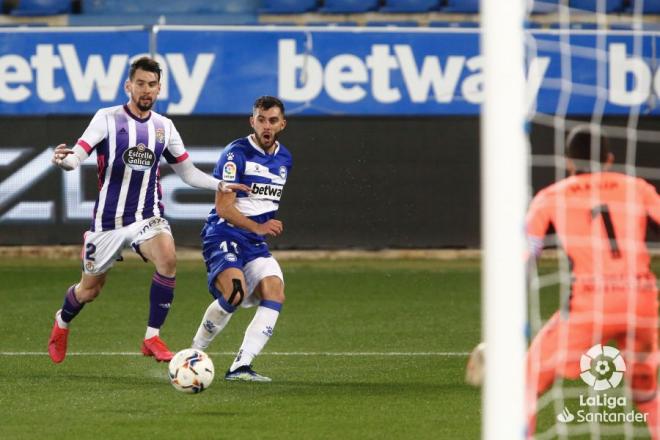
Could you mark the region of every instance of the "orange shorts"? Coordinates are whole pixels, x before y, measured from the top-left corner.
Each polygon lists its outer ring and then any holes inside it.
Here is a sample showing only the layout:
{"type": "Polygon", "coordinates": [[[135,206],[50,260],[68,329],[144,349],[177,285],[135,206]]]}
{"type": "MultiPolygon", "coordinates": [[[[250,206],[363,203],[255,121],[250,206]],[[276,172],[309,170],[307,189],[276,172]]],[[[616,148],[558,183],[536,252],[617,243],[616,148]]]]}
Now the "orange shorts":
{"type": "Polygon", "coordinates": [[[637,284],[635,293],[619,283],[594,288],[593,284],[581,283],[573,286],[569,312],[556,312],[533,339],[527,354],[527,374],[528,386],[534,386],[538,396],[547,390],[558,376],[576,380],[581,373],[580,357],[595,344],[616,345],[621,352],[626,364],[626,376],[629,385],[638,396],[638,400],[646,400],[641,396],[654,392],[657,384],[658,351],[658,303],[655,279],[651,274],[652,279],[645,277],[644,284],[637,284]]]}

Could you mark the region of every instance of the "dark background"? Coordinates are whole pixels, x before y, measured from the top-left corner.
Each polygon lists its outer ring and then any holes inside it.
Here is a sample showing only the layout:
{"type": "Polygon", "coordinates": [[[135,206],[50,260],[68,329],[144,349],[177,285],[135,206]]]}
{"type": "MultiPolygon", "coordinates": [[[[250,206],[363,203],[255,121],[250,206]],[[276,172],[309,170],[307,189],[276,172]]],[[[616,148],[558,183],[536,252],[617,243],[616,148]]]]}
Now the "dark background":
{"type": "MultiPolygon", "coordinates": [[[[288,179],[278,217],[284,222],[286,232],[280,237],[270,240],[272,247],[281,249],[386,248],[478,248],[480,244],[479,119],[473,116],[397,118],[371,117],[288,117],[288,126],[280,139],[293,153],[294,167],[288,179]]],[[[34,147],[34,153],[10,167],[0,167],[0,182],[46,147],[62,143],[73,144],[91,120],[89,116],[73,117],[52,116],[39,118],[0,118],[1,147],[34,147]]],[[[56,224],[32,223],[28,225],[9,222],[0,223],[0,244],[79,244],[90,221],[76,221],[63,224],[60,205],[56,203],[56,224]]],[[[220,146],[251,132],[247,117],[174,117],[173,121],[188,146],[220,146]]],[[[62,196],[60,174],[53,171],[21,196],[20,200],[59,200],[62,196]]],[[[553,128],[535,124],[530,128],[534,154],[552,155],[555,148],[553,128]]],[[[199,244],[198,234],[204,219],[196,221],[171,221],[178,245],[195,246],[199,244]]],[[[639,144],[637,148],[637,166],[660,167],[660,153],[657,145],[639,144]]],[[[551,167],[535,167],[533,173],[534,192],[555,180],[555,170],[551,167]]],[[[625,157],[625,140],[613,139],[613,150],[619,158],[625,157]]],[[[656,130],[658,119],[643,119],[639,124],[640,128],[656,130]]],[[[194,196],[196,202],[208,201],[210,209],[213,195],[209,193],[194,196]]],[[[626,118],[609,118],[605,124],[626,125],[626,118]]],[[[94,199],[96,187],[86,188],[87,199],[94,199]]],[[[16,199],[0,209],[0,216],[17,203],[16,199]]],[[[172,172],[166,164],[162,169],[163,175],[172,172]]],[[[507,145],[501,145],[502,154],[507,155],[507,145]]]]}

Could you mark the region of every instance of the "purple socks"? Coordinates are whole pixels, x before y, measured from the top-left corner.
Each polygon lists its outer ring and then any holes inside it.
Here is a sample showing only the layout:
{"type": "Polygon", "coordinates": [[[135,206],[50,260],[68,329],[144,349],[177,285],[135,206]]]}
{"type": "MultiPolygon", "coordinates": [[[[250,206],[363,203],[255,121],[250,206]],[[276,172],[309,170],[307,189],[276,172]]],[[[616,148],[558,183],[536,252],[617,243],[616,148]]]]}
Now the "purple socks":
{"type": "Polygon", "coordinates": [[[69,323],[81,310],[84,306],[84,303],[81,303],[76,299],[74,291],[75,289],[75,284],[68,289],[66,294],[64,300],[61,311],[61,318],[64,322],[69,323]]]}
{"type": "Polygon", "coordinates": [[[176,283],[176,277],[167,277],[155,272],[152,281],[150,293],[150,309],[148,327],[159,328],[163,325],[169,311],[174,295],[174,290],[176,283]]]}

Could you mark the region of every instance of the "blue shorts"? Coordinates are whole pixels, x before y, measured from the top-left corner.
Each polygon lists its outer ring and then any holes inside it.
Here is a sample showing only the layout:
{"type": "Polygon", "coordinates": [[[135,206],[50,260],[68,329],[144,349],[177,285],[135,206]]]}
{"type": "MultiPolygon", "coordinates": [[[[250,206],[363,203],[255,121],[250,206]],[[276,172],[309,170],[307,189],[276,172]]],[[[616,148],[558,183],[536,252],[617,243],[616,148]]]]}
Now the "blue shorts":
{"type": "Polygon", "coordinates": [[[235,235],[213,235],[205,237],[203,241],[203,255],[207,270],[207,281],[209,291],[216,299],[223,295],[215,286],[215,279],[222,272],[229,268],[236,268],[243,271],[246,264],[258,258],[265,257],[263,258],[272,257],[266,242],[252,242],[242,237],[235,235]]]}

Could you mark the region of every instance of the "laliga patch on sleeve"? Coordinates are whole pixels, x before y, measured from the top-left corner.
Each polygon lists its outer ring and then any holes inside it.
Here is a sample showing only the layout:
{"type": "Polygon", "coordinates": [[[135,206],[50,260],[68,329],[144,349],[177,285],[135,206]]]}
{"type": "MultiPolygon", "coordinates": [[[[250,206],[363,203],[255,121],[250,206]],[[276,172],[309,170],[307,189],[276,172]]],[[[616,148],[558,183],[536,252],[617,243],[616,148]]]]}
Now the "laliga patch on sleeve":
{"type": "Polygon", "coordinates": [[[223,168],[223,176],[222,180],[225,181],[234,181],[236,180],[237,168],[235,163],[233,162],[226,162],[223,168]]]}

